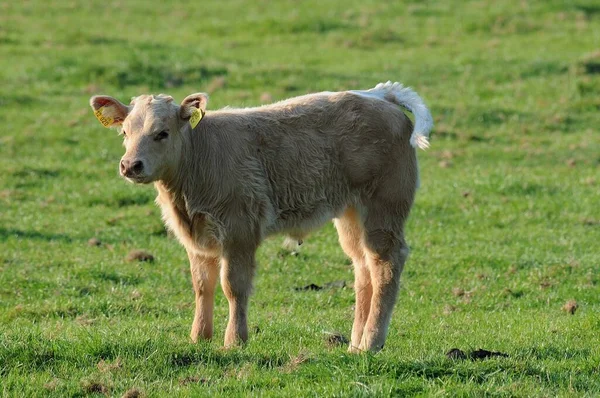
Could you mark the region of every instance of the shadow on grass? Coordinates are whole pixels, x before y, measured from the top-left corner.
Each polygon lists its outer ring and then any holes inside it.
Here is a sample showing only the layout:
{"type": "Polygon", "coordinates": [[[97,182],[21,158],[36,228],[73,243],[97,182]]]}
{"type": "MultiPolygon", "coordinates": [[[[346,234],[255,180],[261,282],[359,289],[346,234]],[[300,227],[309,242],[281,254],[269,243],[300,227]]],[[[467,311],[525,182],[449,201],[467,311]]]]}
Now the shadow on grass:
{"type": "MultiPolygon", "coordinates": [[[[20,373],[27,372],[50,371],[67,366],[82,369],[95,369],[101,361],[109,362],[119,360],[126,369],[153,368],[153,377],[171,377],[175,374],[184,374],[199,367],[216,367],[222,369],[227,377],[237,377],[239,371],[250,372],[247,376],[260,379],[256,371],[279,371],[293,360],[287,352],[258,353],[242,348],[227,350],[216,348],[214,343],[204,343],[196,344],[177,342],[159,337],[153,339],[138,335],[132,336],[127,332],[116,332],[109,341],[105,333],[76,333],[68,338],[48,339],[38,332],[15,333],[7,336],[4,344],[0,345],[0,376],[5,376],[14,371],[20,373]]],[[[364,377],[386,377],[404,381],[412,379],[426,379],[435,384],[451,380],[467,384],[488,384],[496,378],[509,378],[515,381],[530,380],[552,390],[568,382],[578,391],[586,391],[598,384],[589,377],[590,372],[571,373],[571,366],[560,365],[563,360],[584,360],[583,367],[590,367],[590,353],[586,350],[566,350],[554,347],[542,350],[535,348],[521,350],[520,355],[513,355],[509,358],[492,359],[476,361],[447,359],[443,354],[427,360],[397,360],[393,358],[367,354],[357,355],[326,352],[312,356],[308,361],[296,363],[288,372],[293,373],[298,380],[318,374],[323,378],[337,377],[338,372],[364,377]],[[547,360],[559,361],[550,365],[547,360]]],[[[415,393],[422,388],[421,384],[405,386],[415,393]]]]}
{"type": "Polygon", "coordinates": [[[225,368],[232,366],[239,367],[246,363],[250,363],[259,368],[266,369],[273,369],[282,366],[289,360],[289,356],[285,354],[265,354],[249,353],[242,349],[234,349],[230,350],[220,349],[211,349],[200,351],[197,348],[193,350],[183,350],[179,352],[170,353],[169,358],[169,362],[172,367],[189,367],[208,363],[225,368]]]}
{"type": "Polygon", "coordinates": [[[94,197],[87,200],[87,205],[91,207],[101,205],[119,208],[133,206],[142,206],[154,202],[154,191],[140,191],[134,195],[117,194],[112,196],[94,197]]]}
{"type": "Polygon", "coordinates": [[[600,14],[600,6],[596,5],[582,5],[576,4],[578,5],[574,5],[574,8],[579,11],[583,12],[587,18],[590,18],[600,14]]]}
{"type": "Polygon", "coordinates": [[[6,241],[11,237],[15,237],[18,239],[29,239],[33,240],[54,241],[61,241],[69,243],[73,242],[73,238],[67,235],[63,234],[51,233],[36,231],[27,231],[19,229],[13,228],[0,228],[0,241],[6,241]]]}
{"type": "Polygon", "coordinates": [[[60,171],[55,169],[39,168],[25,167],[20,170],[13,173],[13,177],[24,178],[32,177],[37,178],[54,178],[60,176],[60,171]]]}
{"type": "Polygon", "coordinates": [[[42,168],[25,167],[20,170],[13,173],[12,172],[12,176],[15,177],[15,182],[14,187],[19,188],[23,188],[34,187],[39,185],[41,181],[48,180],[56,178],[60,176],[62,172],[59,170],[54,169],[42,168]]]}
{"type": "Polygon", "coordinates": [[[532,380],[550,389],[556,389],[564,385],[568,384],[581,391],[585,391],[591,388],[589,373],[583,372],[574,376],[571,370],[571,365],[565,366],[560,363],[565,360],[572,361],[583,361],[582,367],[589,367],[590,350],[573,350],[551,347],[544,350],[530,349],[536,355],[528,355],[529,350],[523,355],[506,358],[478,360],[451,360],[444,357],[423,361],[401,361],[397,362],[381,361],[374,361],[369,367],[367,374],[373,376],[384,374],[391,374],[397,379],[404,380],[414,377],[422,378],[437,383],[441,380],[455,380],[464,383],[487,384],[493,377],[508,378],[515,380],[524,379],[532,380]],[[548,363],[549,359],[554,363],[548,363]]]}
{"type": "Polygon", "coordinates": [[[61,363],[70,366],[94,368],[101,361],[111,361],[121,358],[124,363],[133,365],[140,360],[145,363],[154,362],[158,365],[167,364],[164,370],[169,374],[180,369],[202,365],[217,366],[221,368],[237,368],[248,363],[262,369],[272,369],[284,365],[290,358],[285,354],[264,354],[250,353],[243,349],[224,350],[216,348],[209,343],[203,344],[174,344],[161,339],[153,340],[148,339],[132,341],[123,336],[115,336],[118,340],[106,341],[105,337],[101,339],[98,335],[83,334],[79,336],[74,336],[49,340],[40,334],[31,332],[18,335],[6,336],[5,344],[0,345],[0,377],[15,369],[30,371],[43,371],[62,366],[61,363]]]}
{"type": "Polygon", "coordinates": [[[540,197],[545,196],[552,196],[556,195],[559,191],[554,187],[550,187],[546,185],[528,182],[529,181],[519,181],[506,184],[500,188],[501,192],[505,195],[514,196],[521,196],[525,197],[532,196],[540,197]]]}
{"type": "Polygon", "coordinates": [[[157,59],[167,59],[167,50],[154,52],[154,56],[147,56],[136,53],[130,55],[128,59],[116,65],[98,64],[81,65],[77,59],[71,58],[63,58],[51,67],[45,70],[44,74],[60,81],[71,80],[75,79],[92,82],[94,84],[107,84],[121,88],[139,85],[163,89],[180,87],[185,84],[191,85],[207,81],[214,77],[228,75],[227,67],[218,65],[196,65],[189,67],[182,67],[166,61],[157,63],[157,59]]]}
{"type": "MultiPolygon", "coordinates": [[[[40,102],[36,97],[28,95],[13,95],[11,96],[4,96],[0,98],[0,106],[4,106],[8,107],[13,106],[31,106],[40,102]]],[[[0,43],[9,43],[4,41],[0,38],[0,43]]]]}
{"type": "Polygon", "coordinates": [[[522,351],[521,355],[538,360],[548,360],[546,359],[558,360],[583,359],[588,358],[591,354],[591,349],[561,349],[550,346],[548,347],[535,347],[527,348],[522,351]]]}

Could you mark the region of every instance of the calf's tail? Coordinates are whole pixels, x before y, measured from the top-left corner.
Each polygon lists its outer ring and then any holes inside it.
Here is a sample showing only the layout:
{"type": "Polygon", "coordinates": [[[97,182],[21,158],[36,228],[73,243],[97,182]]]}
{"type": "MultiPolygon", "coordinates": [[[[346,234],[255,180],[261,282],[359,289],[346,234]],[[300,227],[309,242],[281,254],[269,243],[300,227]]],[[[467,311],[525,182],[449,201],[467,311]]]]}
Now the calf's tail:
{"type": "Polygon", "coordinates": [[[405,108],[413,114],[415,119],[414,128],[410,140],[410,144],[416,148],[425,149],[429,147],[429,134],[433,126],[433,119],[429,110],[419,95],[415,91],[408,87],[404,87],[401,83],[389,81],[385,83],[379,83],[373,90],[384,91],[384,98],[388,101],[405,108]]]}
{"type": "Polygon", "coordinates": [[[403,86],[401,83],[389,81],[385,83],[380,83],[370,90],[352,91],[353,93],[364,96],[377,98],[391,102],[406,109],[414,115],[415,120],[413,132],[410,139],[410,144],[416,148],[425,149],[429,147],[429,133],[433,126],[433,119],[429,110],[421,98],[415,91],[408,87],[403,86]]]}

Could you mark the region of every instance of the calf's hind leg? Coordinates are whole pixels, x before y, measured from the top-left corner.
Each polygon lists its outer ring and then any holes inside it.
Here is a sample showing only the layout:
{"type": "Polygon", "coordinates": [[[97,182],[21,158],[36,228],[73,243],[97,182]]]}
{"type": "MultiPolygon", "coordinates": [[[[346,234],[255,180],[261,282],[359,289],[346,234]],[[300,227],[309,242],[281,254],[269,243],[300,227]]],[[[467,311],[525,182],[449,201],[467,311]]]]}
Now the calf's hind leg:
{"type": "Polygon", "coordinates": [[[364,231],[360,217],[355,208],[348,208],[342,216],[334,220],[334,223],[338,232],[340,244],[345,253],[350,257],[353,263],[355,278],[354,286],[356,299],[354,323],[353,322],[351,341],[349,349],[350,352],[358,352],[363,333],[363,330],[369,314],[373,289],[372,288],[370,272],[367,266],[365,254],[362,241],[364,236],[364,231]]]}
{"type": "Polygon", "coordinates": [[[365,325],[359,347],[360,351],[377,351],[383,348],[392,314],[400,286],[400,275],[408,255],[408,248],[404,240],[402,230],[396,231],[392,229],[379,228],[372,226],[367,226],[365,242],[366,257],[373,289],[368,318],[365,325]]]}

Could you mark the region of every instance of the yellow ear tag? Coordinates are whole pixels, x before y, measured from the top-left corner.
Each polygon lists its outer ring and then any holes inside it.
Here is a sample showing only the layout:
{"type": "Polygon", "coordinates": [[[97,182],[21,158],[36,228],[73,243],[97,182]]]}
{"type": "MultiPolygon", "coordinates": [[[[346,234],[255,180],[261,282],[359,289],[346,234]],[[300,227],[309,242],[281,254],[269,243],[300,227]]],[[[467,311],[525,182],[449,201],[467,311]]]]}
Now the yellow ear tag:
{"type": "Polygon", "coordinates": [[[105,107],[103,106],[98,109],[93,113],[104,127],[108,127],[112,125],[114,121],[115,120],[111,117],[103,114],[103,111],[105,107]]]}
{"type": "Polygon", "coordinates": [[[204,116],[200,109],[196,108],[194,108],[190,117],[189,122],[192,128],[192,129],[196,127],[203,117],[204,116]]]}

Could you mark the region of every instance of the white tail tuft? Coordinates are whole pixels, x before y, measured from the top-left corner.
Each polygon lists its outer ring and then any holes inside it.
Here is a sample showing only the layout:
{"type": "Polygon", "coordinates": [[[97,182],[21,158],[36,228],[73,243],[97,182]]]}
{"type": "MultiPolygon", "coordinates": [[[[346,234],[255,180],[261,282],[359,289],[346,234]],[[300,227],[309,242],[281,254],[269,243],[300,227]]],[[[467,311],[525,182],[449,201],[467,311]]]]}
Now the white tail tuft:
{"type": "Polygon", "coordinates": [[[430,131],[433,127],[433,120],[430,112],[418,94],[409,87],[404,87],[401,83],[389,81],[385,83],[379,83],[373,89],[362,91],[352,91],[360,95],[379,98],[388,101],[405,108],[413,114],[415,118],[414,129],[410,139],[410,143],[414,148],[426,149],[430,146],[428,138],[430,131]]]}
{"type": "Polygon", "coordinates": [[[413,147],[422,149],[426,149],[430,147],[430,143],[429,142],[428,137],[421,133],[413,133],[413,134],[410,139],[410,143],[413,147]]]}

